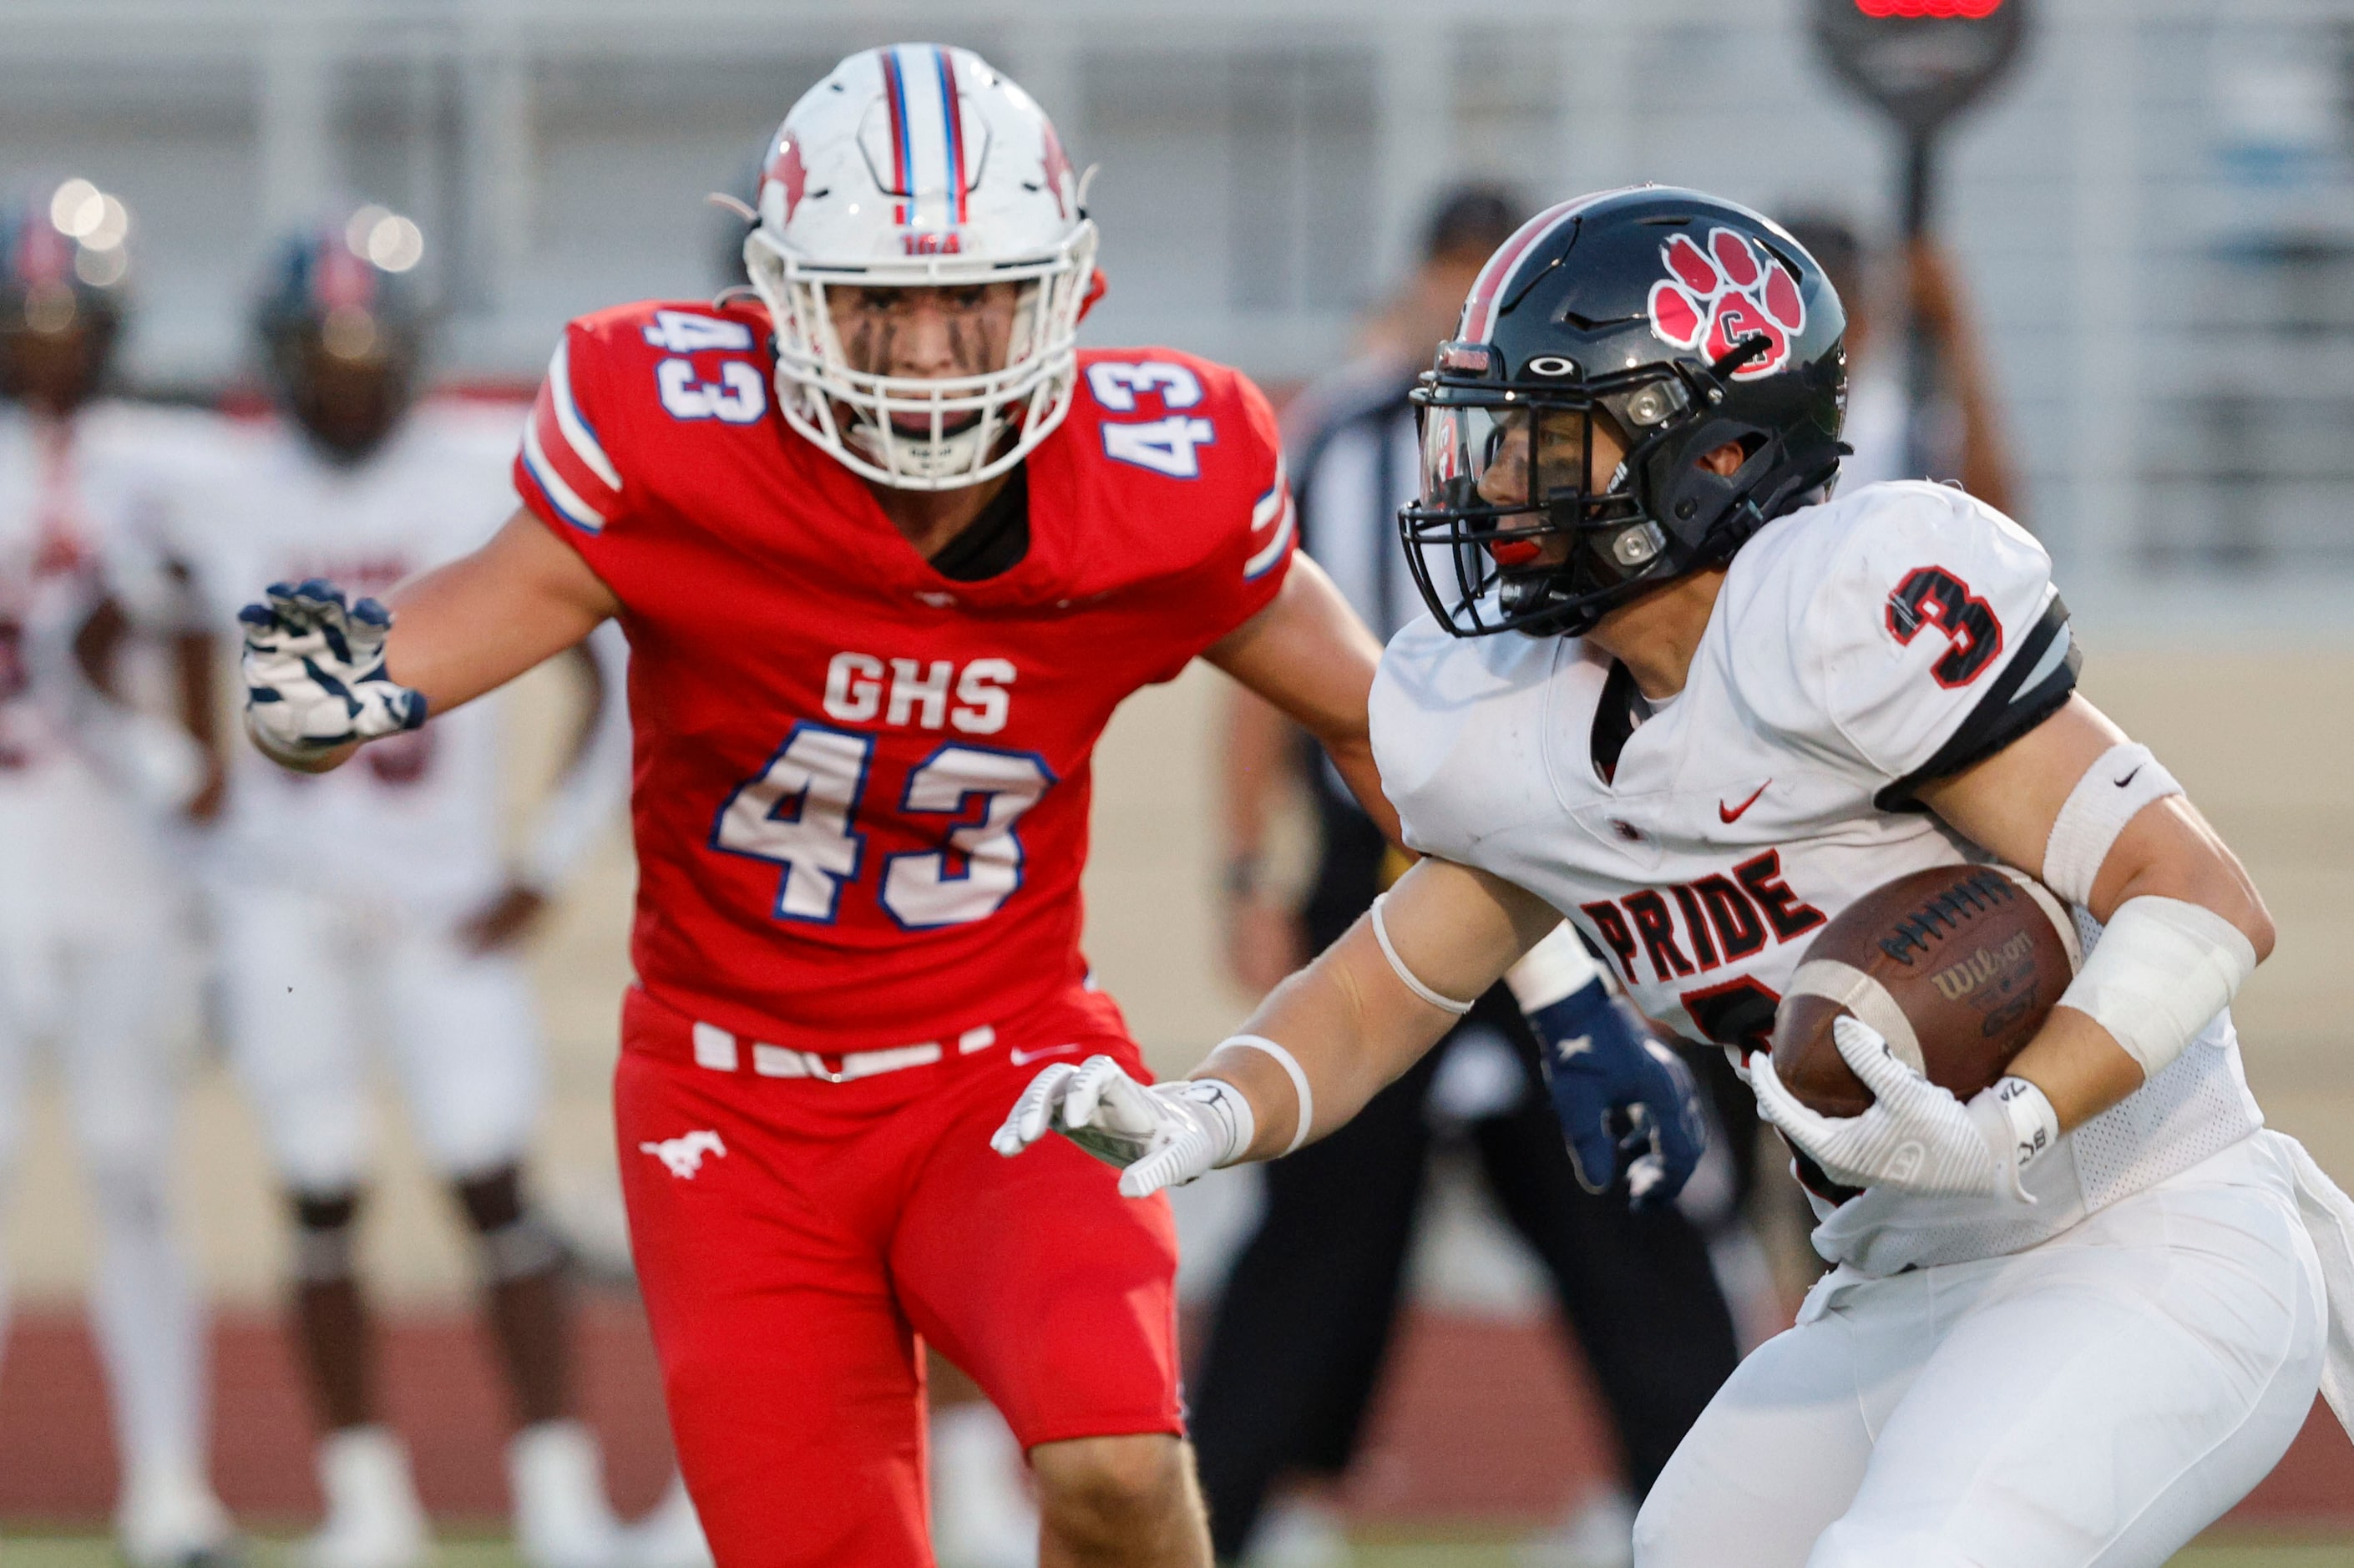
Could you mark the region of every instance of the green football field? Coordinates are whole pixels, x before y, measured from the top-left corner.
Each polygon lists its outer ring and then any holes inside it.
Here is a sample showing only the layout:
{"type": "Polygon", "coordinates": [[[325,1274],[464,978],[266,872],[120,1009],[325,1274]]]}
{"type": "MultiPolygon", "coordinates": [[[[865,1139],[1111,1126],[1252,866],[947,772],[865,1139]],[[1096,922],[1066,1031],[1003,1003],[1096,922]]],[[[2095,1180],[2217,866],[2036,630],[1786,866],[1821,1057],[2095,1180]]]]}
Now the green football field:
{"type": "MultiPolygon", "coordinates": [[[[2354,1568],[2354,1541],[2266,1542],[2243,1538],[2200,1544],[2174,1559],[2174,1568],[2354,1568]]],[[[1522,1568],[1521,1561],[1508,1544],[1397,1539],[1361,1544],[1357,1553],[1357,1568],[1522,1568]]],[[[0,1537],[0,1561],[9,1568],[112,1568],[118,1562],[106,1537],[92,1535],[30,1536],[12,1534],[0,1537]]],[[[517,1560],[502,1538],[442,1538],[438,1568],[517,1568],[517,1560]]],[[[272,1568],[282,1560],[282,1544],[262,1541],[254,1553],[253,1568],[272,1568]]]]}

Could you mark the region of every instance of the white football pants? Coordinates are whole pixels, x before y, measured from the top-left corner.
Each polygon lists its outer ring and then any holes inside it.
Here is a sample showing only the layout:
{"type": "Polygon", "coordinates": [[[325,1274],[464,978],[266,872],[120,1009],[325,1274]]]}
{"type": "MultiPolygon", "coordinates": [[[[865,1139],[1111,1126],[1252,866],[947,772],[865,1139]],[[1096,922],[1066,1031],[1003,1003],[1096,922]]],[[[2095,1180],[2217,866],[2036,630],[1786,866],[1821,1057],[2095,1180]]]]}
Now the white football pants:
{"type": "Polygon", "coordinates": [[[467,953],[445,927],[299,890],[240,885],[216,901],[218,976],[231,1054],[256,1107],[278,1174],[294,1191],[332,1193],[358,1186],[368,1173],[373,1150],[368,1045],[385,1049],[420,1145],[442,1175],[464,1179],[518,1160],[525,1151],[540,1109],[542,1080],[537,1020],[527,978],[514,956],[467,953]]]}
{"type": "MultiPolygon", "coordinates": [[[[143,882],[106,885],[122,895],[102,920],[48,896],[48,883],[10,881],[0,914],[0,1210],[21,1140],[29,1062],[37,1040],[50,1044],[99,1225],[99,1259],[90,1296],[91,1319],[108,1375],[116,1440],[128,1485],[150,1476],[201,1482],[207,1451],[206,1320],[179,1243],[170,1196],[174,1131],[182,1075],[181,1033],[167,1008],[191,1005],[178,933],[154,885],[143,882]]],[[[13,821],[0,831],[0,861],[14,865],[17,826],[13,821]]],[[[5,1268],[0,1268],[0,1340],[5,1340],[7,1299],[5,1268]]]]}
{"type": "Polygon", "coordinates": [[[1816,1286],[1794,1327],[1745,1359],[1687,1436],[1645,1503],[1635,1529],[1638,1568],[2155,1568],[2245,1495],[2279,1460],[2308,1415],[2318,1387],[2326,1317],[2320,1266],[2296,1204],[2285,1139],[2262,1132],[2168,1181],[2101,1211],[2063,1234],[2018,1255],[1866,1279],[1841,1268],[1816,1286]]]}

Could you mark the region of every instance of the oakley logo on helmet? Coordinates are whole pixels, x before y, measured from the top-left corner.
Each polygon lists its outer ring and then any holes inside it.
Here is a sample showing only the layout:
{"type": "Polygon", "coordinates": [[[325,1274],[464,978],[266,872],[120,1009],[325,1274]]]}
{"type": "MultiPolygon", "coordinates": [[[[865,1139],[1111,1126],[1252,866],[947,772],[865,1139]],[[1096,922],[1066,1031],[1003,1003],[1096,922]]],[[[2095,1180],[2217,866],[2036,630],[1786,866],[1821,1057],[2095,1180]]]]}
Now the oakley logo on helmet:
{"type": "Polygon", "coordinates": [[[1580,368],[1574,360],[1559,355],[1541,355],[1529,361],[1525,368],[1529,375],[1545,377],[1575,377],[1580,376],[1580,368]]]}
{"type": "Polygon", "coordinates": [[[1735,380],[1749,380],[1777,373],[1789,363],[1792,341],[1806,326],[1805,302],[1796,280],[1778,260],[1762,256],[1746,237],[1721,226],[1711,229],[1705,251],[1686,234],[1676,234],[1662,248],[1662,260],[1670,275],[1651,285],[1648,304],[1652,331],[1662,340],[1714,362],[1752,335],[1764,335],[1769,346],[1733,373],[1735,380]]]}

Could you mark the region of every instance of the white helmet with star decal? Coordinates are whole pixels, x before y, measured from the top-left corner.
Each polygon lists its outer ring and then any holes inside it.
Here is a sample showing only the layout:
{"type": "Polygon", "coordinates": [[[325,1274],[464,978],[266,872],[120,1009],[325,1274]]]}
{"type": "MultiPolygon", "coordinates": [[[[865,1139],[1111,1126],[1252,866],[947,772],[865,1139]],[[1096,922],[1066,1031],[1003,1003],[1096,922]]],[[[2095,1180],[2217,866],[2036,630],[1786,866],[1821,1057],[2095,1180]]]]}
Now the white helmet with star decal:
{"type": "Polygon", "coordinates": [[[1049,119],[1023,90],[968,49],[908,43],[853,54],[796,104],[780,127],[763,166],[757,222],[744,247],[749,279],[775,322],[778,399],[788,423],[864,477],[901,489],[942,490],[972,484],[1008,471],[1062,421],[1074,393],[1077,322],[1097,291],[1095,228],[1079,207],[1079,185],[1049,119]],[[828,291],[846,287],[967,287],[1013,281],[1020,296],[1002,365],[980,374],[936,379],[868,373],[849,365],[829,313],[828,291]]]}

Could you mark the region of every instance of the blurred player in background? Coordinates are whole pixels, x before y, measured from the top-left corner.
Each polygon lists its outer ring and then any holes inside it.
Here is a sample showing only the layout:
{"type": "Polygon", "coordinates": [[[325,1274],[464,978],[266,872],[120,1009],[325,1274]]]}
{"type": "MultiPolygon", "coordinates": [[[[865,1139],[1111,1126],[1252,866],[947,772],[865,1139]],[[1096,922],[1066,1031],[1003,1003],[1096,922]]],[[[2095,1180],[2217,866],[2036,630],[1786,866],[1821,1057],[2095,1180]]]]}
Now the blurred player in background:
{"type": "MultiPolygon", "coordinates": [[[[2227,1005],[2274,940],[2270,916],[2239,864],[2159,762],[2075,693],[2076,651],[2046,554],[2021,528],[1956,489],[1910,481],[1837,493],[1844,366],[1840,302],[1805,249],[1762,215],[1698,192],[1643,185],[1566,202],[1530,220],[1482,270],[1422,389],[1424,496],[1401,517],[1430,613],[1390,642],[1372,697],[1375,751],[1418,862],[1349,934],[1282,987],[1183,1086],[1136,1086],[1111,1060],[1044,1069],[1000,1133],[1009,1153],[1059,1126],[1123,1165],[1122,1190],[1143,1194],[1238,1158],[1273,1156],[1348,1119],[1565,915],[1608,954],[1646,1014],[1734,1053],[1816,1196],[1816,1247],[1835,1265],[1787,1330],[1745,1359],[1675,1453],[1637,1520],[1641,1568],[1885,1568],[1889,1563],[2156,1568],[2249,1491],[2285,1453],[2320,1392],[2354,1425],[2354,1206],[2289,1138],[2263,1129],[2227,1005]],[[1861,1115],[1822,1116],[1782,1086],[1768,1044],[1779,999],[1812,983],[1818,936],[1860,898],[1907,872],[1990,862],[2033,870],[2030,891],[2084,933],[2083,966],[2004,1076],[1966,1103],[1904,1063],[1875,1025],[1841,1016],[1836,1048],[1872,1095],[1861,1115]]],[[[1856,987],[1844,993],[1902,1033],[1910,1022],[1856,987]]]]}
{"type": "MultiPolygon", "coordinates": [[[[1700,1233],[1671,1202],[1635,1207],[1605,1145],[1593,1171],[1574,1171],[1532,1036],[1509,990],[1492,989],[1444,1043],[1333,1136],[1266,1169],[1264,1215],[1233,1267],[1194,1384],[1194,1431],[1217,1551],[1231,1561],[1250,1541],[1270,1483],[1282,1475],[1338,1478],[1351,1464],[1392,1333],[1437,1129],[1460,1128],[1507,1220],[1539,1257],[1606,1402],[1638,1501],[1736,1361],[1734,1331],[1700,1233]]],[[[1359,364],[1304,393],[1288,436],[1302,545],[1384,640],[1424,609],[1397,540],[1396,508],[1415,499],[1420,476],[1411,391],[1480,268],[1523,216],[1505,191],[1469,185],[1444,196],[1426,226],[1422,260],[1359,364]]],[[[1275,896],[1264,873],[1264,832],[1274,800],[1301,771],[1298,732],[1263,702],[1235,695],[1225,758],[1229,953],[1238,981],[1259,995],[1341,935],[1408,863],[1336,777],[1307,758],[1322,848],[1304,908],[1275,896]]],[[[1602,1497],[1543,1546],[1575,1568],[1626,1563],[1631,1551],[1632,1510],[1625,1497],[1602,1497]]],[[[1267,1520],[1261,1549],[1290,1562],[1341,1561],[1337,1531],[1320,1504],[1302,1497],[1267,1520]]],[[[1630,1025],[1575,941],[1555,956],[1585,999],[1588,1029],[1631,1049],[1630,1025]]],[[[1723,1207],[1730,1167],[1714,1182],[1723,1207]]]]}
{"type": "Polygon", "coordinates": [[[514,471],[524,506],[488,546],[398,591],[388,612],[319,581],[281,586],[248,611],[248,729],[273,758],[313,771],[412,743],[428,714],[455,709],[618,619],[631,641],[640,902],[615,1105],[632,1238],[684,1473],[719,1560],[735,1565],[926,1563],[921,1344],[934,1343],[1002,1409],[1033,1461],[1045,1564],[1201,1565],[1209,1552],[1177,1395],[1173,1228],[1165,1202],[1124,1203],[1076,1149],[1013,1166],[989,1152],[989,1133],[1039,1060],[1104,1054],[1145,1071],[1115,1003],[1090,986],[1079,940],[1091,747],[1119,701],[1204,656],[1322,738],[1373,811],[1385,817],[1363,730],[1375,645],[1320,571],[1293,558],[1293,518],[1271,409],[1236,372],[1166,349],[1076,352],[1076,323],[1100,285],[1077,177],[1036,102],[969,51],[911,44],[852,55],[791,110],[769,152],[747,258],[758,299],[630,304],[575,321],[558,346],[514,471]]]}
{"type": "MultiPolygon", "coordinates": [[[[0,210],[0,1179],[23,1129],[29,1051],[51,1044],[100,1231],[90,1314],[108,1376],[122,1476],[115,1531],[124,1556],[140,1566],[208,1563],[234,1553],[233,1531],[207,1480],[205,1318],[173,1228],[170,1171],[181,1068],[170,1011],[192,999],[173,986],[183,893],[155,854],[158,820],[207,797],[202,755],[167,725],[118,702],[135,654],[119,617],[101,616],[101,562],[112,533],[140,525],[145,478],[216,445],[217,421],[97,400],[122,324],[127,216],[116,199],[74,180],[48,197],[0,210]]],[[[0,1274],[0,1340],[5,1340],[5,1274],[0,1274]]]]}
{"type": "MultiPolygon", "coordinates": [[[[528,1203],[522,1166],[542,1103],[541,1042],[519,944],[555,888],[620,802],[627,775],[620,657],[610,639],[593,639],[571,653],[590,694],[560,778],[542,803],[519,863],[504,853],[504,768],[512,738],[496,703],[372,750],[360,765],[329,779],[290,774],[236,747],[224,808],[206,850],[223,1012],[232,1053],[292,1211],[296,1325],[323,1437],[318,1466],[329,1517],[300,1553],[314,1568],[411,1568],[429,1546],[403,1446],[384,1420],[370,1312],[355,1267],[356,1232],[372,1157],[370,1047],[383,1053],[428,1158],[445,1179],[476,1240],[487,1312],[519,1424],[508,1453],[517,1546],[534,1568],[604,1568],[623,1545],[605,1499],[594,1438],[576,1417],[565,1249],[528,1203]]],[[[231,473],[190,493],[146,580],[186,572],[207,600],[212,625],[230,624],[250,582],[327,576],[376,591],[478,543],[494,528],[515,426],[512,413],[440,405],[412,408],[429,325],[411,275],[423,242],[408,220],[374,207],[284,242],[268,275],[255,320],[267,376],[283,418],[245,437],[231,473]]],[[[134,567],[125,599],[147,598],[134,567]]]]}
{"type": "Polygon", "coordinates": [[[1849,398],[1843,438],[1853,450],[1841,462],[1841,483],[1850,489],[1880,481],[1927,477],[1948,479],[2006,515],[2016,515],[2015,467],[2009,452],[1983,344],[1951,258],[1933,237],[1918,235],[1884,260],[1872,257],[1849,222],[1828,213],[1801,213],[1788,222],[1789,231],[1818,260],[1848,309],[1849,398]],[[1921,405],[1911,386],[1902,330],[1909,320],[1926,346],[1936,376],[1929,401],[1921,405]],[[1893,278],[1875,277],[1875,270],[1893,271],[1893,278]]]}

